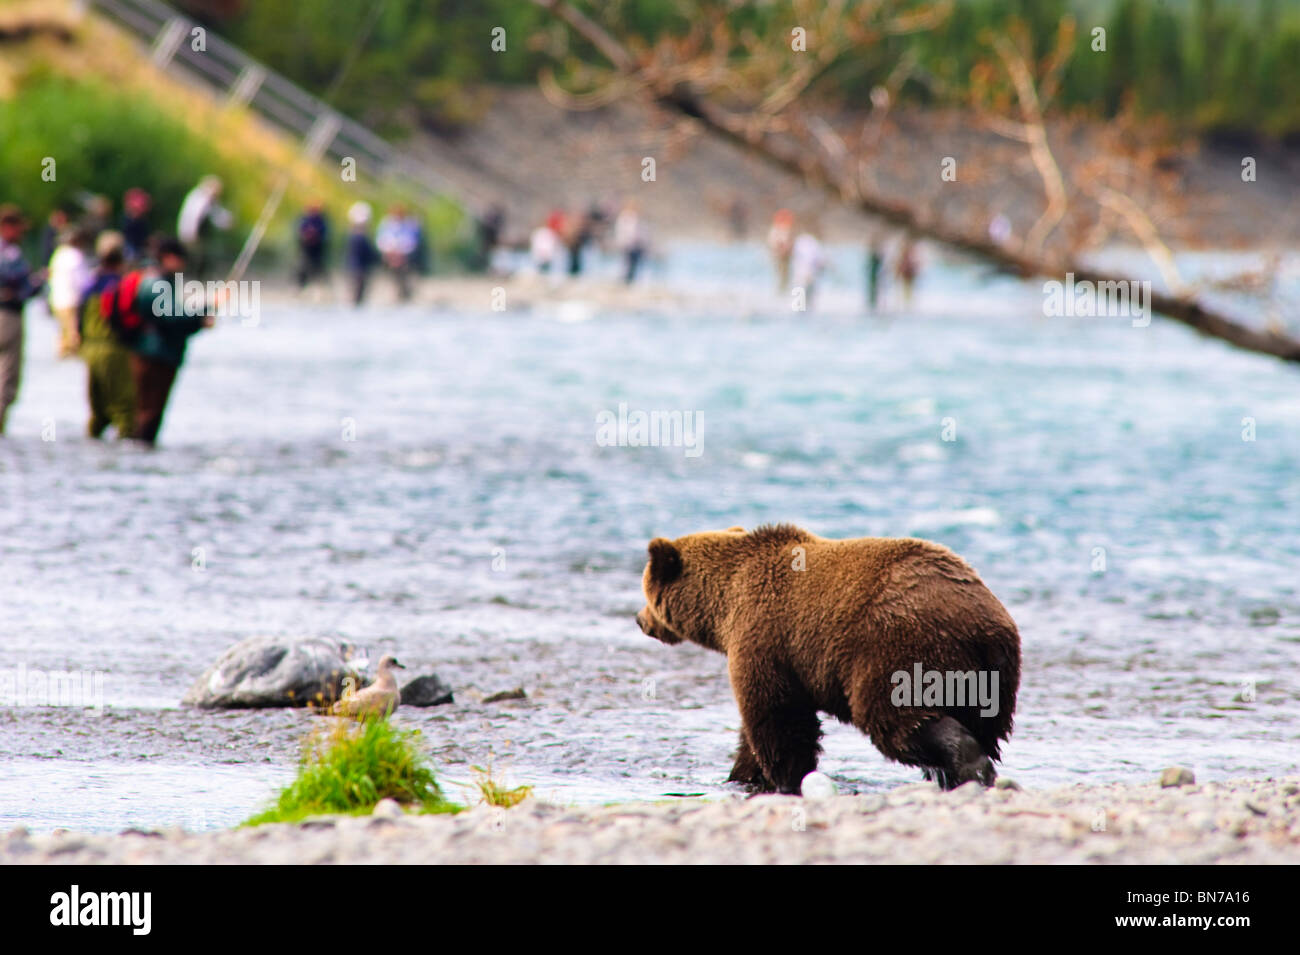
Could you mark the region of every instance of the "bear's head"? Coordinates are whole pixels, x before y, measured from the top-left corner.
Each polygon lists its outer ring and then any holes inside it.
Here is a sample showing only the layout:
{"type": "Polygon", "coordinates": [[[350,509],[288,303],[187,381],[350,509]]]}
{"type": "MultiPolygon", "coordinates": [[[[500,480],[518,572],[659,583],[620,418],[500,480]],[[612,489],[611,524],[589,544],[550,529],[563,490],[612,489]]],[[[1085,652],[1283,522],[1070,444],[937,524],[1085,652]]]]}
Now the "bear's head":
{"type": "Polygon", "coordinates": [[[715,585],[724,575],[718,561],[738,536],[745,534],[743,528],[733,527],[725,531],[696,533],[673,540],[654,538],[648,545],[648,559],[643,575],[643,590],[647,603],[636,615],[637,623],[645,634],[672,646],[686,640],[714,649],[720,649],[712,622],[720,610],[715,585]]]}

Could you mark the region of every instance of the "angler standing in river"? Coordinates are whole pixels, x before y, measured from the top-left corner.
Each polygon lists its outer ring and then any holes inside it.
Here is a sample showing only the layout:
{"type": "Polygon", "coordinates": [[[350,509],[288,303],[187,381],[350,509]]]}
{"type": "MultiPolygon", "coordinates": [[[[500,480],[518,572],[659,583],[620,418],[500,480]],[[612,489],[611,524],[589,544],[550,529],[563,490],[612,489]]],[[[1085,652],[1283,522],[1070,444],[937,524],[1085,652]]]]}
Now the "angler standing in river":
{"type": "Polygon", "coordinates": [[[371,206],[363,201],[357,201],[348,210],[349,232],[345,253],[345,268],[350,280],[353,305],[359,307],[363,304],[372,270],[380,262],[380,256],[369,234],[369,226],[372,214],[371,206]]]}
{"type": "Polygon", "coordinates": [[[87,394],[90,412],[86,433],[93,438],[101,438],[109,425],[113,426],[119,439],[132,437],[135,425],[135,389],[131,365],[131,354],[123,337],[127,331],[120,326],[123,294],[129,295],[133,288],[122,289],[122,276],[126,266],[125,240],[121,233],[106,231],[99,236],[96,245],[98,266],[81,301],[78,313],[80,356],[87,366],[87,394]]]}
{"type": "Polygon", "coordinates": [[[15,205],[0,206],[0,436],[4,433],[8,410],[17,397],[21,381],[24,336],[23,309],[27,301],[39,293],[43,283],[41,273],[32,271],[24,258],[19,243],[27,226],[27,220],[15,205]]]}
{"type": "Polygon", "coordinates": [[[187,309],[183,287],[187,253],[183,244],[173,238],[160,242],[158,250],[158,272],[146,276],[140,283],[134,306],[141,319],[141,335],[132,347],[131,364],[136,396],[136,413],[133,437],[149,445],[155,445],[167,403],[179,369],[183,364],[189,337],[214,323],[203,306],[196,315],[187,309]]]}

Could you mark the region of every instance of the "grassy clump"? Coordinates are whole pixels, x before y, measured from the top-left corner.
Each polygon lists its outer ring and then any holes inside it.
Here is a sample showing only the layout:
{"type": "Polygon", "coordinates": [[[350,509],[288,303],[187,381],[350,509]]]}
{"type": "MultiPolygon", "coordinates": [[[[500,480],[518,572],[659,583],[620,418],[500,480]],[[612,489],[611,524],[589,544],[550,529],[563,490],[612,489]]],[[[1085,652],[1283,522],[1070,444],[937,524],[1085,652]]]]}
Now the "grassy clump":
{"type": "Polygon", "coordinates": [[[478,791],[482,802],[495,807],[504,808],[511,808],[519,804],[531,794],[533,787],[525,785],[512,788],[507,787],[493,778],[491,769],[478,766],[472,766],[478,778],[473,783],[478,791]]]}
{"type": "Polygon", "coordinates": [[[246,821],[245,825],[299,821],[309,816],[330,813],[358,815],[369,813],[378,801],[387,797],[425,812],[456,812],[460,807],[446,801],[424,754],[417,747],[418,731],[398,729],[385,719],[369,719],[357,726],[347,721],[336,721],[331,731],[313,733],[305,743],[297,778],[280,793],[272,807],[246,821]]]}

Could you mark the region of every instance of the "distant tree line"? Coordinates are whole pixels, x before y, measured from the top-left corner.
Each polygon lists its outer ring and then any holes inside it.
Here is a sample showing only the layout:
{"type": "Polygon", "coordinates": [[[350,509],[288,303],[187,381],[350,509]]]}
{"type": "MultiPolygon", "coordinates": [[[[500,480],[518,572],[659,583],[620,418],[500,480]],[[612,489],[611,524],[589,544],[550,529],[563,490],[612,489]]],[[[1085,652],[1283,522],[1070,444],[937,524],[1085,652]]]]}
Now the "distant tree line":
{"type": "MultiPolygon", "coordinates": [[[[860,105],[906,55],[915,64],[901,92],[906,100],[932,103],[963,102],[973,73],[989,57],[988,34],[1019,20],[1028,26],[1040,57],[1050,52],[1062,17],[1075,16],[1074,53],[1061,78],[1057,104],[1109,117],[1123,110],[1167,118],[1173,125],[1203,133],[1300,137],[1300,5],[1286,0],[971,0],[957,0],[938,29],[894,36],[840,59],[815,86],[815,95],[860,105]],[[1104,29],[1104,51],[1100,50],[1096,28],[1104,29]]],[[[335,106],[391,133],[419,124],[445,129],[472,123],[488,107],[485,85],[531,83],[544,64],[571,61],[565,39],[545,13],[528,0],[249,0],[192,0],[181,4],[261,60],[317,93],[329,92],[341,66],[360,47],[332,98],[335,106]]],[[[700,10],[725,6],[734,24],[770,37],[772,44],[789,44],[795,13],[791,0],[743,4],[720,0],[574,0],[578,6],[627,37],[639,37],[648,45],[663,37],[680,36],[698,24],[700,10]]],[[[915,7],[932,6],[936,0],[916,0],[915,7]]]]}

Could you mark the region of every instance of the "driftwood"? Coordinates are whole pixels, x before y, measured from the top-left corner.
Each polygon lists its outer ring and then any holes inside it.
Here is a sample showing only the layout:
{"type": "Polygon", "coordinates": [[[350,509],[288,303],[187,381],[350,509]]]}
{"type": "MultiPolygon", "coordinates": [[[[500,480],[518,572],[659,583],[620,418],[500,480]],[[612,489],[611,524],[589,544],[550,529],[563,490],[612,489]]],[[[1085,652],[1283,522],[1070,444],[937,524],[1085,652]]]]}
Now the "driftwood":
{"type": "MultiPolygon", "coordinates": [[[[836,198],[870,215],[1025,277],[1063,278],[1072,273],[1075,282],[1114,283],[1131,281],[1130,277],[1105,273],[1080,264],[1033,252],[1041,243],[999,243],[981,232],[962,229],[913,205],[884,198],[865,189],[859,169],[848,176],[825,158],[826,150],[807,150],[788,135],[790,127],[769,122],[771,115],[762,111],[736,112],[701,94],[692,79],[714,66],[675,65],[666,70],[634,54],[612,34],[565,0],[534,0],[585,39],[612,65],[620,92],[637,91],[652,98],[656,103],[690,118],[750,152],[833,193],[836,198]]],[[[1150,305],[1155,312],[1238,347],[1290,361],[1300,362],[1300,340],[1268,328],[1253,328],[1204,305],[1194,295],[1178,290],[1167,293],[1151,290],[1150,305]]],[[[1061,220],[1059,173],[1040,133],[1041,117],[1037,123],[1025,121],[1019,125],[1034,154],[1035,165],[1043,172],[1049,205],[1040,233],[1061,220]]],[[[1138,221],[1122,193],[1102,187],[1093,198],[1108,211],[1129,220],[1135,233],[1160,261],[1159,244],[1138,221]]],[[[1019,71],[1008,47],[1000,44],[998,53],[1006,61],[1024,105],[1034,102],[1031,79],[1019,71]]],[[[795,82],[805,88],[810,78],[801,74],[795,82]]],[[[558,85],[548,73],[548,84],[554,92],[558,85]]],[[[781,99],[788,102],[793,98],[783,89],[781,99]]]]}

